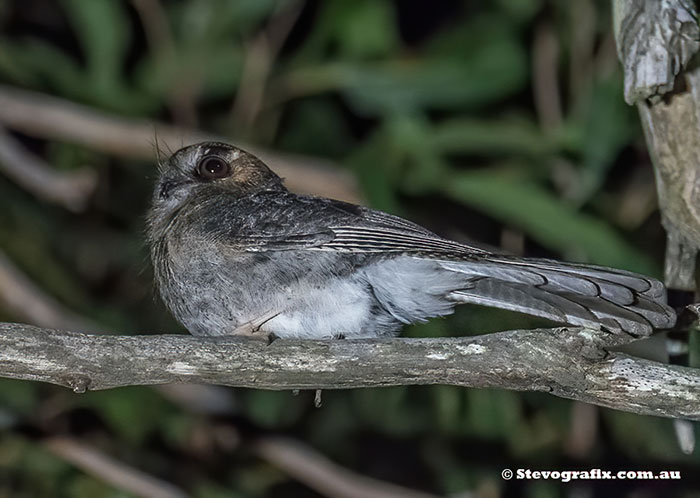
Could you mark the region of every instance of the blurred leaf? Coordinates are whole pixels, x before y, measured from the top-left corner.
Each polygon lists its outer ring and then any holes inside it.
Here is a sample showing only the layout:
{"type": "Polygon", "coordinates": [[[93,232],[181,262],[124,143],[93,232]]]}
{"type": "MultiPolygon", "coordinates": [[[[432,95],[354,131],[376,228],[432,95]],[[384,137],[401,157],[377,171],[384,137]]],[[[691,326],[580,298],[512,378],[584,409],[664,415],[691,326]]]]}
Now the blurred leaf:
{"type": "Polygon", "coordinates": [[[296,422],[303,412],[304,405],[310,406],[314,401],[306,396],[293,396],[291,392],[287,391],[250,390],[245,393],[245,410],[250,419],[260,426],[270,428],[277,428],[286,427],[296,422]]]}
{"type": "Polygon", "coordinates": [[[362,427],[362,423],[353,412],[351,398],[344,392],[330,390],[322,392],[322,399],[323,403],[321,409],[313,409],[307,415],[305,421],[306,426],[314,428],[309,433],[307,442],[320,449],[329,457],[338,456],[347,458],[348,450],[346,443],[353,438],[362,427]]]}
{"type": "Polygon", "coordinates": [[[156,104],[146,96],[127,87],[124,71],[125,57],[130,44],[131,36],[130,24],[123,3],[110,0],[94,0],[87,2],[80,0],[62,0],[80,41],[87,63],[87,69],[80,82],[76,82],[75,87],[65,90],[68,95],[74,95],[79,100],[85,100],[104,108],[116,110],[127,113],[135,113],[154,109],[156,104]]]}
{"type": "Polygon", "coordinates": [[[514,433],[522,416],[519,396],[510,391],[490,389],[467,389],[467,415],[464,423],[471,433],[483,438],[505,439],[514,433]]]}
{"type": "MultiPolygon", "coordinates": [[[[119,29],[109,29],[103,32],[90,24],[91,15],[97,15],[97,26],[103,23],[111,24],[111,19],[103,19],[114,14],[111,6],[119,4],[108,0],[98,0],[94,2],[83,2],[79,0],[62,0],[72,14],[83,45],[87,64],[84,68],[73,58],[62,50],[39,39],[29,38],[18,41],[0,40],[0,52],[6,52],[14,63],[7,68],[3,63],[3,57],[0,57],[0,71],[10,79],[26,82],[41,89],[50,89],[70,99],[128,113],[142,112],[153,109],[154,103],[141,93],[132,91],[125,86],[123,75],[122,60],[113,57],[123,57],[123,51],[127,49],[120,44],[127,41],[117,36],[119,29]]],[[[115,26],[119,24],[119,20],[115,19],[115,26]]]]}
{"type": "Polygon", "coordinates": [[[476,305],[465,304],[457,307],[453,316],[450,320],[450,331],[442,336],[459,336],[487,334],[506,330],[527,329],[553,326],[552,322],[536,317],[511,311],[476,305]]]}
{"type": "Polygon", "coordinates": [[[695,368],[700,368],[700,331],[696,326],[690,330],[689,337],[689,366],[695,368]]]}
{"type": "Polygon", "coordinates": [[[65,477],[72,472],[72,467],[62,459],[49,452],[41,442],[29,440],[22,436],[2,434],[0,441],[0,463],[0,484],[8,483],[14,481],[22,485],[22,489],[26,491],[28,496],[57,496],[56,490],[60,489],[65,477]],[[8,479],[4,473],[12,469],[12,479],[8,479]]]}
{"type": "Polygon", "coordinates": [[[154,109],[154,102],[144,95],[127,88],[124,76],[124,59],[130,43],[129,23],[121,3],[108,0],[97,0],[86,2],[79,0],[61,0],[71,21],[81,45],[85,59],[84,67],[62,50],[39,39],[29,38],[18,41],[0,40],[1,53],[9,56],[0,56],[0,72],[12,80],[26,83],[36,87],[48,87],[64,96],[74,100],[90,103],[103,108],[129,113],[143,112],[154,109]]]}
{"type": "Polygon", "coordinates": [[[543,2],[542,0],[496,0],[495,5],[495,10],[504,15],[509,17],[513,21],[522,24],[532,22],[537,13],[541,10],[543,2]]]}
{"type": "Polygon", "coordinates": [[[35,73],[23,63],[18,62],[20,59],[17,54],[22,52],[15,44],[5,39],[0,38],[0,75],[9,82],[25,87],[35,87],[39,85],[39,79],[35,73]]]}
{"type": "Polygon", "coordinates": [[[474,492],[477,480],[476,476],[480,474],[483,469],[479,468],[479,465],[465,465],[463,461],[451,450],[446,441],[432,439],[428,441],[423,447],[421,452],[423,459],[435,475],[438,482],[440,491],[447,496],[471,496],[474,492]]]}
{"type": "Polygon", "coordinates": [[[668,462],[691,457],[685,457],[680,450],[674,434],[672,420],[653,417],[648,417],[610,410],[604,410],[603,414],[606,424],[616,442],[617,446],[629,456],[637,461],[643,461],[653,458],[668,462]]]}
{"type": "Polygon", "coordinates": [[[71,20],[84,52],[93,90],[97,93],[106,95],[111,94],[115,86],[121,85],[122,66],[126,52],[129,46],[130,36],[129,22],[124,7],[124,3],[110,0],[92,0],[87,2],[83,0],[61,0],[71,20]]]}
{"type": "Polygon", "coordinates": [[[63,219],[63,213],[32,203],[19,192],[7,188],[0,177],[0,197],[4,197],[7,202],[3,210],[0,210],[0,247],[20,270],[24,272],[32,281],[49,294],[53,295],[70,306],[79,307],[89,302],[89,297],[71,271],[64,266],[55,253],[53,243],[57,238],[63,219]]]}
{"type": "Polygon", "coordinates": [[[436,386],[431,390],[435,400],[436,415],[435,419],[437,427],[449,434],[458,434],[462,428],[465,394],[466,392],[464,388],[453,386],[436,386]]]}
{"type": "Polygon", "coordinates": [[[231,42],[241,36],[250,36],[252,30],[258,27],[273,10],[282,9],[289,4],[290,0],[187,0],[169,5],[168,11],[172,20],[175,38],[182,41],[184,45],[214,48],[224,40],[231,42]]]}
{"type": "Polygon", "coordinates": [[[530,120],[515,116],[491,120],[463,118],[454,118],[435,125],[429,138],[431,145],[442,153],[447,154],[463,154],[493,156],[500,156],[511,155],[540,157],[554,151],[557,145],[552,138],[542,134],[540,127],[530,120]]]}
{"type": "Polygon", "coordinates": [[[0,40],[0,70],[4,76],[14,82],[27,84],[33,87],[42,87],[45,81],[52,87],[68,95],[73,95],[77,89],[83,92],[81,70],[77,63],[60,50],[51,45],[35,39],[27,39],[19,42],[7,40],[0,40]],[[3,62],[7,59],[7,63],[3,62]]]}
{"type": "Polygon", "coordinates": [[[379,430],[387,434],[395,436],[404,436],[414,434],[422,428],[429,415],[410,402],[409,393],[416,390],[406,386],[389,387],[353,390],[352,394],[355,410],[359,415],[364,424],[379,430]]]}
{"type": "Polygon", "coordinates": [[[526,83],[528,70],[526,54],[512,33],[490,19],[480,19],[469,24],[470,28],[462,27],[434,40],[421,58],[398,58],[380,63],[361,63],[339,62],[313,66],[299,67],[282,76],[285,85],[293,95],[305,95],[332,90],[339,90],[357,112],[366,116],[408,114],[427,109],[453,110],[468,108],[481,108],[518,90],[526,83]],[[479,42],[475,35],[469,34],[472,26],[479,34],[490,28],[488,43],[479,42]],[[481,22],[489,24],[482,28],[481,22]]]}
{"type": "Polygon", "coordinates": [[[160,430],[160,434],[165,441],[173,447],[180,448],[186,448],[191,442],[192,433],[199,421],[188,413],[174,413],[165,418],[162,423],[160,430]]]}
{"type": "Polygon", "coordinates": [[[633,136],[638,133],[638,128],[636,113],[624,102],[621,76],[618,72],[614,78],[597,82],[593,90],[592,96],[585,109],[579,110],[578,114],[583,121],[577,124],[584,130],[581,135],[582,141],[580,145],[581,155],[582,181],[573,185],[572,197],[580,202],[586,201],[600,188],[619,153],[630,141],[633,136]]]}
{"type": "Polygon", "coordinates": [[[521,229],[528,235],[545,246],[561,253],[567,258],[583,259],[587,262],[625,269],[651,275],[658,275],[660,269],[647,256],[629,244],[609,225],[601,220],[577,211],[541,187],[517,177],[498,175],[493,172],[475,171],[458,173],[449,184],[443,187],[445,193],[454,199],[479,208],[488,214],[506,223],[521,229]]]}
{"type": "Polygon", "coordinates": [[[162,104],[174,93],[185,89],[189,91],[193,89],[196,96],[200,93],[209,98],[218,98],[229,95],[238,85],[243,62],[242,53],[239,47],[218,43],[210,47],[188,46],[180,47],[174,58],[144,58],[136,67],[135,76],[138,86],[162,104]]]}
{"type": "Polygon", "coordinates": [[[73,479],[67,487],[67,490],[71,497],[76,498],[128,498],[134,495],[116,489],[103,481],[88,475],[80,474],[73,479]]]}
{"type": "Polygon", "coordinates": [[[281,482],[285,482],[288,478],[285,474],[273,466],[262,463],[257,463],[252,465],[240,466],[231,474],[230,479],[231,484],[241,490],[241,495],[247,498],[250,497],[263,496],[273,486],[281,482]]]}
{"type": "Polygon", "coordinates": [[[422,192],[426,187],[437,184],[445,179],[448,167],[430,141],[431,125],[429,121],[422,116],[401,114],[393,116],[386,120],[385,126],[387,134],[396,150],[400,151],[402,159],[397,166],[394,182],[395,185],[401,185],[405,191],[411,192],[411,186],[419,186],[414,191],[422,192]]]}
{"type": "Polygon", "coordinates": [[[552,420],[551,410],[547,408],[537,411],[531,418],[518,417],[517,425],[506,436],[509,442],[510,450],[514,457],[525,458],[529,459],[545,450],[554,448],[560,446],[563,433],[552,420]]]}
{"type": "Polygon", "coordinates": [[[0,477],[2,470],[17,466],[19,462],[27,450],[28,443],[23,437],[3,430],[0,434],[0,448],[3,448],[0,452],[0,477]]]}
{"type": "Polygon", "coordinates": [[[396,28],[394,8],[391,3],[373,0],[340,0],[327,3],[327,18],[328,26],[339,44],[341,54],[351,59],[387,55],[398,47],[398,35],[396,28]]]}
{"type": "Polygon", "coordinates": [[[192,0],[172,6],[168,11],[173,21],[173,52],[169,54],[155,54],[151,57],[144,57],[137,65],[135,73],[138,86],[163,103],[173,95],[183,93],[203,96],[208,99],[229,98],[239,83],[245,54],[242,36],[255,28],[275,9],[282,10],[288,2],[244,0],[233,2],[218,0],[213,1],[192,0]]]}
{"type": "Polygon", "coordinates": [[[420,109],[446,109],[482,107],[495,100],[502,98],[518,89],[524,81],[525,65],[523,54],[515,50],[518,46],[507,44],[483,46],[461,58],[428,59],[413,61],[408,60],[379,65],[338,65],[325,68],[331,73],[325,77],[335,79],[341,90],[355,110],[362,115],[390,114],[416,111],[420,109]]]}
{"type": "Polygon", "coordinates": [[[0,407],[27,416],[31,416],[38,406],[39,396],[39,385],[31,382],[6,379],[0,379],[0,407]]]}
{"type": "Polygon", "coordinates": [[[527,498],[559,498],[561,495],[560,488],[555,482],[537,481],[533,481],[527,488],[527,498]]]}
{"type": "Polygon", "coordinates": [[[289,59],[288,67],[298,69],[315,65],[329,54],[333,54],[335,60],[352,61],[390,55],[398,49],[399,37],[395,21],[395,8],[390,2],[367,0],[339,0],[331,2],[321,2],[317,20],[310,28],[310,32],[302,44],[289,59]]]}
{"type": "Polygon", "coordinates": [[[80,398],[80,404],[90,407],[102,417],[120,437],[132,444],[141,444],[149,434],[160,431],[173,407],[152,389],[147,387],[127,387],[106,391],[90,391],[80,398]]]}
{"type": "Polygon", "coordinates": [[[278,142],[282,149],[294,152],[310,154],[317,156],[342,157],[353,142],[346,122],[343,118],[337,104],[330,99],[317,98],[315,99],[305,99],[292,104],[285,121],[291,124],[282,128],[278,142]]]}
{"type": "Polygon", "coordinates": [[[194,494],[195,498],[249,498],[249,496],[234,491],[229,488],[224,487],[212,482],[205,482],[197,485],[194,494]]]}
{"type": "Polygon", "coordinates": [[[400,166],[405,155],[393,142],[387,129],[381,129],[376,132],[360,146],[346,159],[345,164],[356,173],[363,192],[373,207],[395,214],[400,214],[400,209],[395,189],[400,170],[400,166]]]}

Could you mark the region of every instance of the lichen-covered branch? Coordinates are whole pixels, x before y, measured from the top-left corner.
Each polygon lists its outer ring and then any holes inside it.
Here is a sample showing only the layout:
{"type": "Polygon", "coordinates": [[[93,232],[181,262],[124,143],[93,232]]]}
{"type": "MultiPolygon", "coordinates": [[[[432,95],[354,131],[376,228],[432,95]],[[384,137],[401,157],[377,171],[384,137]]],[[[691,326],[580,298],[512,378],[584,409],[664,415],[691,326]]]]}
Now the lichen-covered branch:
{"type": "Polygon", "coordinates": [[[700,420],[700,370],[662,364],[608,351],[609,346],[625,342],[625,338],[590,329],[564,328],[513,331],[463,338],[310,341],[278,340],[269,345],[265,341],[239,338],[200,338],[183,335],[121,336],[91,335],[45,329],[27,325],[0,323],[0,377],[44,381],[68,387],[78,392],[90,389],[107,389],[121,386],[188,382],[268,389],[334,389],[399,385],[442,384],[470,387],[485,387],[548,392],[555,395],[637,413],[700,420]]]}

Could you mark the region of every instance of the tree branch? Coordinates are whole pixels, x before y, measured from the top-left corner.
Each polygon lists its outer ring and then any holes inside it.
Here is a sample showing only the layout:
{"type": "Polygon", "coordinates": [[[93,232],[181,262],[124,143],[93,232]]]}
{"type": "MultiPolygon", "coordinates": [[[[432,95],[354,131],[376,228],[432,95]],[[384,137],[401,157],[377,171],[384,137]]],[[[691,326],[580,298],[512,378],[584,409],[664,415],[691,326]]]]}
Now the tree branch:
{"type": "Polygon", "coordinates": [[[428,384],[444,384],[468,387],[484,387],[547,392],[559,396],[635,413],[700,420],[700,371],[636,358],[607,349],[629,341],[628,337],[588,329],[564,328],[512,331],[467,338],[310,341],[278,340],[269,345],[265,341],[237,338],[200,338],[184,335],[128,336],[101,336],[59,331],[26,325],[5,323],[0,325],[0,377],[44,381],[68,387],[78,392],[134,385],[192,382],[267,389],[329,389],[428,384]]]}
{"type": "Polygon", "coordinates": [[[21,143],[0,127],[0,170],[11,179],[38,198],[48,202],[52,202],[75,212],[85,211],[89,198],[93,193],[97,185],[97,173],[89,168],[83,168],[68,172],[57,171],[40,158],[24,148],[21,143]]]}
{"type": "Polygon", "coordinates": [[[189,495],[177,487],[169,483],[119,461],[84,443],[69,437],[54,437],[43,441],[48,450],[92,475],[117,488],[144,498],[187,498],[189,495]]]}
{"type": "MultiPolygon", "coordinates": [[[[145,159],[152,162],[155,158],[155,136],[161,146],[173,151],[183,146],[202,141],[231,141],[226,138],[203,132],[140,119],[131,119],[108,114],[82,105],[44,94],[0,85],[0,123],[8,128],[31,136],[77,143],[96,150],[119,157],[145,159]]],[[[291,154],[284,154],[237,142],[239,146],[258,156],[272,167],[281,177],[288,177],[287,184],[292,190],[354,202],[360,200],[357,185],[351,174],[336,167],[330,161],[291,154]]]]}
{"type": "Polygon", "coordinates": [[[0,248],[0,308],[11,313],[12,318],[33,323],[42,326],[74,329],[94,332],[102,330],[99,325],[71,311],[41,289],[10,260],[0,248]]]}
{"type": "Polygon", "coordinates": [[[260,439],[253,444],[253,450],[258,456],[324,496],[338,498],[439,498],[435,495],[406,488],[359,474],[336,464],[327,458],[306,445],[295,440],[281,437],[266,437],[260,439]]]}

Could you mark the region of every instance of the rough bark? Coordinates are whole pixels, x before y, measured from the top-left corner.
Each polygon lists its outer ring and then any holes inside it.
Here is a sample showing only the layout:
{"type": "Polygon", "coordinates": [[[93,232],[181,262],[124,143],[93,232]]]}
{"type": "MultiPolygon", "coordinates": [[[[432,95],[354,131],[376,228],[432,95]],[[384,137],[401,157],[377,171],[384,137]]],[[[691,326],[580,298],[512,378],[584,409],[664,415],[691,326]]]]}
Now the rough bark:
{"type": "Polygon", "coordinates": [[[656,174],[658,192],[663,224],[668,234],[665,267],[665,280],[668,287],[683,290],[695,290],[695,259],[700,246],[700,137],[700,67],[695,56],[700,46],[700,28],[697,21],[697,7],[692,0],[614,0],[614,21],[618,52],[624,71],[626,101],[638,107],[656,174]]]}
{"type": "Polygon", "coordinates": [[[558,396],[637,413],[700,420],[700,371],[641,359],[608,350],[610,346],[625,342],[630,338],[588,329],[568,328],[511,331],[467,338],[308,341],[278,340],[269,345],[265,341],[237,338],[207,339],[181,335],[131,336],[97,336],[8,323],[0,325],[0,376],[54,383],[79,392],[133,385],[163,384],[172,382],[205,383],[267,389],[333,389],[401,385],[439,384],[548,392],[558,396]]]}

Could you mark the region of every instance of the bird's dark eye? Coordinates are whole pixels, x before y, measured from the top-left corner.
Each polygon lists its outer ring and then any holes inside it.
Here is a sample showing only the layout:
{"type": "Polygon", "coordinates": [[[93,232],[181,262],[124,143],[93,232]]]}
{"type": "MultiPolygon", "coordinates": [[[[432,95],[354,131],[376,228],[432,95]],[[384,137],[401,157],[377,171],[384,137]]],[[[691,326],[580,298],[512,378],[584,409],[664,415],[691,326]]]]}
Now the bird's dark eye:
{"type": "Polygon", "coordinates": [[[230,173],[231,168],[227,161],[220,157],[216,156],[204,156],[199,162],[197,166],[197,173],[202,179],[211,180],[227,177],[230,173]]]}

